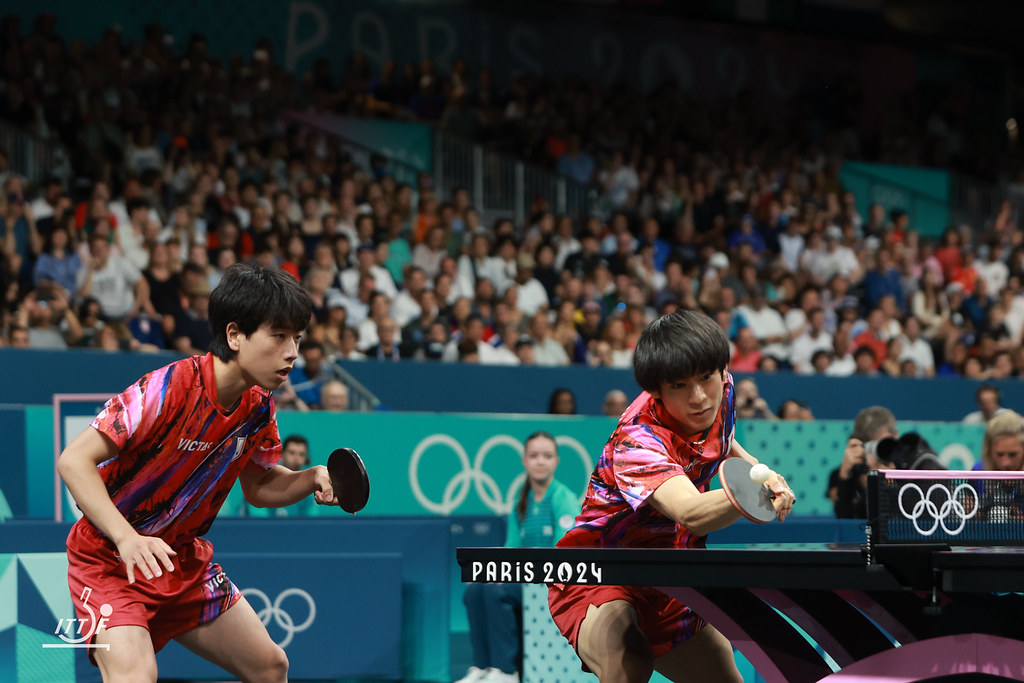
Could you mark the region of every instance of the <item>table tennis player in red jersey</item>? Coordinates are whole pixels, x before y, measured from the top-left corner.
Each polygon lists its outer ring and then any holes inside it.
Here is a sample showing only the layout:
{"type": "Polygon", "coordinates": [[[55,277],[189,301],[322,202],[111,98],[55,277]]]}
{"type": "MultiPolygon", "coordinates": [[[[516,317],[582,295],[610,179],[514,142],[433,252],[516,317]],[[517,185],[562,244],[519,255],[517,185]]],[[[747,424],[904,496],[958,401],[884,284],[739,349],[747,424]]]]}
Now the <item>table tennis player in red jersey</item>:
{"type": "Polygon", "coordinates": [[[105,627],[93,636],[96,645],[109,645],[109,649],[89,649],[105,681],[157,681],[156,653],[172,638],[245,681],[286,681],[288,664],[284,651],[273,642],[259,618],[212,557],[212,545],[202,538],[237,479],[249,504],[260,507],[283,507],[312,495],[319,504],[337,503],[325,466],[294,472],[278,465],[282,450],[271,393],[285,381],[296,359],[299,340],[311,317],[311,301],[297,280],[283,270],[236,264],[230,267],[209,300],[209,317],[214,337],[209,354],[184,359],[150,373],[107,402],[102,412],[62,453],[57,468],[84,515],[71,529],[67,542],[69,588],[80,619],[90,618],[81,597],[88,587],[90,608],[106,616],[105,627]]]}
{"type": "MultiPolygon", "coordinates": [[[[704,547],[706,534],[735,522],[741,516],[722,489],[710,490],[709,485],[723,459],[732,454],[757,463],[734,439],[735,415],[733,380],[727,369],[730,351],[728,337],[712,319],[698,312],[680,311],[658,318],[640,336],[634,354],[634,375],[643,392],[623,413],[601,456],[590,481],[581,513],[557,547],[704,547]]],[[[673,681],[742,681],[728,640],[712,626],[677,601],[652,588],[604,585],[551,585],[548,600],[555,623],[580,656],[585,668],[596,673],[601,681],[648,681],[654,669],[673,681]]],[[[767,484],[775,495],[776,516],[782,521],[792,508],[795,497],[781,476],[771,471],[767,484]]]]}

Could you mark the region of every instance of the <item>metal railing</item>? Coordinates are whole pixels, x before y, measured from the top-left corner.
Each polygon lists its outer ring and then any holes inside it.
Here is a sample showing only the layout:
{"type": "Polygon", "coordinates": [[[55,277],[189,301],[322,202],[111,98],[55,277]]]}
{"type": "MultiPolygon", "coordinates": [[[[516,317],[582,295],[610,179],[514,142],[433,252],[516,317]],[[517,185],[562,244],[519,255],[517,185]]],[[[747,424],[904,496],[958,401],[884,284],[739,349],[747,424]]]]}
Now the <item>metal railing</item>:
{"type": "Polygon", "coordinates": [[[0,120],[0,148],[5,149],[9,157],[10,170],[33,183],[37,183],[53,173],[65,179],[71,174],[67,155],[62,147],[56,143],[19,128],[9,122],[0,120]]]}
{"type": "MultiPolygon", "coordinates": [[[[440,198],[449,199],[457,188],[465,188],[484,225],[490,225],[496,218],[511,218],[520,226],[525,225],[527,208],[538,197],[544,197],[553,212],[579,218],[589,215],[594,205],[594,193],[591,188],[553,172],[526,163],[511,156],[496,152],[436,129],[433,133],[432,165],[434,187],[440,198]]],[[[416,188],[418,175],[429,169],[422,169],[375,149],[339,135],[299,112],[287,112],[284,117],[292,123],[330,133],[350,155],[354,164],[363,169],[371,169],[371,156],[380,155],[388,161],[388,170],[397,181],[408,183],[416,188]]]]}
{"type": "Polygon", "coordinates": [[[527,208],[538,197],[545,198],[551,210],[557,214],[566,214],[579,218],[591,214],[593,195],[591,188],[553,172],[526,163],[511,156],[498,153],[438,130],[434,134],[433,160],[434,170],[434,184],[442,196],[450,196],[456,188],[467,188],[472,203],[479,213],[484,224],[488,225],[498,218],[510,218],[520,226],[525,225],[527,208]]]}
{"type": "Polygon", "coordinates": [[[338,362],[333,362],[334,365],[340,376],[340,381],[347,386],[349,394],[349,411],[363,412],[374,411],[380,406],[380,399],[353,376],[338,362]]]}

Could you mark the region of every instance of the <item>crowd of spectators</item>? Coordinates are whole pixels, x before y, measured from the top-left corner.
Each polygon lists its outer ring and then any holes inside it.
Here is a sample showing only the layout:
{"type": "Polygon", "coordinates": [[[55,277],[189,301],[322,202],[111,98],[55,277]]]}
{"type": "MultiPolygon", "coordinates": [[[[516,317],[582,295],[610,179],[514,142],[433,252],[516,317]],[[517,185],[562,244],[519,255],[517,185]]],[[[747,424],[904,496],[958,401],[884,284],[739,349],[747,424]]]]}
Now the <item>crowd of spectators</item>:
{"type": "MultiPolygon", "coordinates": [[[[840,163],[861,153],[846,129],[826,127],[818,137],[782,133],[735,106],[726,110],[689,101],[668,87],[647,95],[569,81],[560,87],[519,77],[503,90],[483,68],[472,78],[464,61],[443,75],[430,62],[374,72],[357,53],[339,82],[324,62],[298,81],[278,65],[268,41],[224,63],[209,56],[206,38],[196,35],[178,52],[155,26],[136,44],[111,31],[96,45],[60,40],[53,15],[43,15],[25,36],[16,19],[6,18],[0,29],[0,58],[4,63],[0,118],[59,142],[71,151],[75,175],[28,185],[0,153],[0,275],[2,344],[40,348],[88,347],[112,350],[203,352],[211,337],[206,320],[208,297],[226,267],[241,259],[286,269],[307,286],[315,309],[285,405],[320,405],[319,389],[332,378],[332,360],[471,362],[518,365],[631,367],[634,343],[649,320],[677,308],[702,309],[719,322],[734,343],[732,370],[830,375],[1010,377],[1024,373],[1024,238],[1009,200],[985,225],[948,227],[938,240],[923,237],[904,211],[873,206],[863,216],[837,176],[840,163]],[[431,121],[465,137],[514,149],[596,189],[600,216],[556,216],[543,196],[532,198],[524,225],[503,217],[484,225],[464,188],[440,195],[428,173],[412,184],[396,183],[383,158],[359,169],[332,136],[281,124],[283,110],[309,108],[431,121]]],[[[912,148],[935,151],[945,143],[925,132],[912,148]]],[[[803,405],[785,407],[799,417],[803,405]]]]}

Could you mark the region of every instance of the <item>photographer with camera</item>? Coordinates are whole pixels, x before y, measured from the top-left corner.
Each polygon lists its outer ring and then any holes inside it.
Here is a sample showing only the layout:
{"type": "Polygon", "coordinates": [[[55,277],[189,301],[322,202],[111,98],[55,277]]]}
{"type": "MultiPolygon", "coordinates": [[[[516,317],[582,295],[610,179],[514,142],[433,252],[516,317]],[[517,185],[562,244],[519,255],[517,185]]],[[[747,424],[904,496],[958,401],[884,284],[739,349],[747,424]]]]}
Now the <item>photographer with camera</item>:
{"type": "Polygon", "coordinates": [[[853,431],[847,443],[841,464],[830,473],[826,495],[833,503],[836,518],[866,518],[866,480],[868,470],[893,467],[892,463],[880,459],[877,446],[880,439],[889,437],[895,440],[898,436],[895,417],[890,410],[882,406],[871,406],[860,411],[855,419],[853,431]]]}
{"type": "Polygon", "coordinates": [[[829,484],[826,496],[833,501],[836,518],[866,518],[866,485],[868,472],[875,469],[928,470],[946,469],[929,443],[914,431],[898,437],[894,414],[886,408],[881,406],[872,406],[861,411],[855,419],[853,433],[848,441],[841,465],[830,473],[829,484]]]}

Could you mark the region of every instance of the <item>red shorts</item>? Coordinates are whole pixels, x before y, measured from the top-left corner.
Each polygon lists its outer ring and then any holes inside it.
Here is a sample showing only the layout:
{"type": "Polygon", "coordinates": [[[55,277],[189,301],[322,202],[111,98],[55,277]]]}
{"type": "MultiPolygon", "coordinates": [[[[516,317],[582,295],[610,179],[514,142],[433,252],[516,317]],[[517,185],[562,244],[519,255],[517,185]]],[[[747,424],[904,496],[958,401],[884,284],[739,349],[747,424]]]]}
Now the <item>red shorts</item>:
{"type": "MultiPolygon", "coordinates": [[[[623,600],[631,604],[637,613],[639,627],[649,641],[655,657],[661,656],[697,633],[706,623],[701,617],[673,598],[653,588],[647,587],[607,585],[556,585],[549,586],[549,606],[552,617],[559,630],[578,653],[579,630],[590,605],[598,606],[616,600],[623,600]]],[[[584,664],[584,671],[590,671],[584,664]]]]}
{"type": "Polygon", "coordinates": [[[72,598],[83,634],[87,634],[91,643],[98,628],[93,628],[94,620],[102,620],[102,627],[133,625],[149,629],[154,651],[158,651],[172,639],[219,616],[241,598],[241,593],[223,572],[219,564],[211,562],[213,547],[206,539],[197,538],[192,543],[175,548],[177,555],[171,558],[175,570],[169,572],[164,568],[161,576],[148,580],[136,567],[133,584],[128,584],[126,567],[116,552],[116,547],[89,522],[83,518],[73,526],[67,540],[68,580],[72,598]]]}

